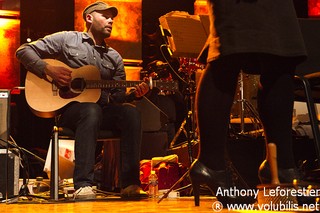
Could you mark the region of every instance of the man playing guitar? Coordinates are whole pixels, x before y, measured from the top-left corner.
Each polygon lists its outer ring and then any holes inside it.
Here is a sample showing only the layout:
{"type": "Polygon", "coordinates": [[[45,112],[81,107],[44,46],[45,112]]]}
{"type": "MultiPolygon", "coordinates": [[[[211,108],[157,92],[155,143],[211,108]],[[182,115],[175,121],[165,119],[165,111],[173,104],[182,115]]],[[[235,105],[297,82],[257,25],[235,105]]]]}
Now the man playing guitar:
{"type": "MultiPolygon", "coordinates": [[[[126,197],[146,197],[146,193],[141,190],[139,176],[140,146],[142,133],[140,113],[130,102],[143,96],[150,90],[147,82],[139,82],[130,93],[124,87],[106,88],[100,91],[96,104],[91,99],[68,103],[60,112],[59,126],[71,128],[75,133],[75,166],[73,179],[75,191],[74,199],[93,199],[97,196],[92,188],[94,172],[96,141],[100,129],[120,130],[121,134],[121,189],[121,196],[126,197]]],[[[53,88],[49,95],[58,97],[65,87],[70,87],[73,78],[82,66],[92,65],[100,71],[98,77],[104,80],[122,81],[126,79],[123,60],[119,53],[104,42],[110,36],[114,19],[118,13],[118,9],[103,2],[96,2],[84,8],[83,15],[86,28],[85,32],[70,31],[54,33],[34,42],[22,45],[15,53],[18,59],[39,82],[49,82],[53,88]],[[63,63],[55,63],[52,59],[56,59],[63,63]],[[51,61],[45,60],[49,57],[51,61]]],[[[40,91],[45,87],[34,83],[33,86],[38,87],[40,91]]],[[[65,99],[70,98],[66,95],[65,99]]]]}

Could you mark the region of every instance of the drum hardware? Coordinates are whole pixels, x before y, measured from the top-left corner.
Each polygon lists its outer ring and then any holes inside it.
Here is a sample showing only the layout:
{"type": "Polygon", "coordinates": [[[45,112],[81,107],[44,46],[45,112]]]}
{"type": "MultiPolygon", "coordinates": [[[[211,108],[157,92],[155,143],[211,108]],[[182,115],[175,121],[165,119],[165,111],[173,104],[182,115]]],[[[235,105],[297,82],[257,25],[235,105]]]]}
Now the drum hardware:
{"type": "MultiPolygon", "coordinates": [[[[176,141],[179,135],[183,132],[187,138],[188,160],[189,161],[187,166],[189,166],[193,163],[194,159],[193,154],[193,146],[198,143],[198,139],[196,134],[196,130],[195,107],[195,99],[196,83],[193,79],[194,77],[194,73],[192,70],[188,70],[188,65],[183,68],[188,71],[183,79],[183,83],[184,83],[186,87],[183,92],[185,97],[186,105],[186,117],[179,128],[170,144],[169,149],[173,149],[176,141]]],[[[166,198],[169,194],[175,187],[178,184],[189,174],[188,170],[179,180],[174,183],[171,187],[158,201],[159,204],[164,198],[166,198]]],[[[179,190],[185,190],[193,186],[190,184],[186,186],[179,190]]]]}
{"type": "MultiPolygon", "coordinates": [[[[244,94],[245,90],[244,85],[244,74],[242,70],[239,75],[239,87],[240,99],[239,99],[233,102],[235,103],[233,104],[240,103],[240,132],[236,133],[236,135],[246,135],[244,136],[253,135],[258,135],[262,133],[262,123],[260,119],[257,111],[251,103],[246,99],[244,94]],[[250,121],[249,123],[252,123],[255,129],[256,130],[245,131],[245,124],[248,123],[248,120],[250,121]],[[250,115],[247,118],[246,115],[250,115]]],[[[231,124],[234,120],[235,119],[231,119],[231,124]]],[[[254,85],[248,85],[252,87],[254,85]]]]}
{"type": "MultiPolygon", "coordinates": [[[[169,149],[173,148],[176,144],[178,138],[182,131],[187,138],[187,141],[190,141],[192,144],[196,138],[197,138],[195,129],[196,131],[194,108],[196,85],[195,81],[192,79],[194,79],[197,65],[196,59],[183,57],[184,58],[179,58],[179,60],[180,66],[178,70],[180,77],[184,80],[183,82],[185,86],[182,92],[185,98],[187,112],[186,113],[186,117],[182,122],[179,128],[170,144],[169,149]]],[[[190,161],[191,163],[191,158],[190,161]]]]}
{"type": "Polygon", "coordinates": [[[169,149],[175,148],[174,147],[180,134],[183,132],[186,137],[187,137],[187,133],[184,127],[186,123],[186,119],[184,119],[181,124],[178,130],[174,136],[171,142],[170,141],[169,149]]]}
{"type": "Polygon", "coordinates": [[[196,129],[195,108],[195,92],[196,86],[195,88],[195,83],[192,79],[188,79],[188,84],[183,93],[185,97],[186,107],[186,117],[182,122],[179,129],[170,143],[169,149],[173,148],[180,134],[183,132],[187,139],[189,158],[190,165],[191,165],[193,161],[192,152],[192,144],[194,144],[197,140],[196,129]]]}

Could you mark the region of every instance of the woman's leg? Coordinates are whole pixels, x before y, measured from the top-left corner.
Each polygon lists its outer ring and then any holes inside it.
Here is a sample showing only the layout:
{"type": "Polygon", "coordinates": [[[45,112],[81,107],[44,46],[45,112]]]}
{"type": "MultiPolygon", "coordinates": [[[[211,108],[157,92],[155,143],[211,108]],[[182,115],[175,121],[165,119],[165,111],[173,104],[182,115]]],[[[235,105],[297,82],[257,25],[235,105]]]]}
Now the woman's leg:
{"type": "Polygon", "coordinates": [[[292,62],[288,59],[275,56],[265,55],[260,58],[261,66],[261,74],[260,81],[261,85],[258,92],[258,111],[263,124],[267,143],[276,143],[277,149],[278,167],[283,169],[295,167],[292,144],[292,120],[294,97],[294,84],[293,80],[295,67],[292,62]]]}
{"type": "Polygon", "coordinates": [[[235,91],[237,84],[239,69],[236,65],[231,57],[225,57],[216,61],[209,63],[201,79],[197,92],[196,100],[198,124],[200,136],[200,151],[199,160],[209,168],[213,170],[225,170],[225,149],[228,136],[228,128],[230,120],[230,113],[234,98],[235,91]]]}

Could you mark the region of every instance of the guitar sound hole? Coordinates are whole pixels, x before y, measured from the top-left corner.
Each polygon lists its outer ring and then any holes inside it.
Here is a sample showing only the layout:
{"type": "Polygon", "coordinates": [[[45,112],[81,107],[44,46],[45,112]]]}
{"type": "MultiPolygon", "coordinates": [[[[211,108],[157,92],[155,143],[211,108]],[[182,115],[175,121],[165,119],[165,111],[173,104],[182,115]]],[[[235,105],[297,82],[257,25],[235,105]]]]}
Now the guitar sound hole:
{"type": "Polygon", "coordinates": [[[73,79],[70,85],[70,87],[61,87],[59,90],[59,96],[64,99],[71,99],[76,97],[82,93],[85,88],[85,80],[82,78],[77,78],[73,79]]]}
{"type": "Polygon", "coordinates": [[[72,80],[71,85],[71,89],[76,92],[81,92],[85,89],[86,85],[85,80],[82,78],[76,78],[72,80]]]}
{"type": "Polygon", "coordinates": [[[72,91],[71,91],[69,87],[65,86],[60,88],[59,89],[59,96],[64,99],[71,99],[76,97],[81,93],[75,93],[72,91]]]}

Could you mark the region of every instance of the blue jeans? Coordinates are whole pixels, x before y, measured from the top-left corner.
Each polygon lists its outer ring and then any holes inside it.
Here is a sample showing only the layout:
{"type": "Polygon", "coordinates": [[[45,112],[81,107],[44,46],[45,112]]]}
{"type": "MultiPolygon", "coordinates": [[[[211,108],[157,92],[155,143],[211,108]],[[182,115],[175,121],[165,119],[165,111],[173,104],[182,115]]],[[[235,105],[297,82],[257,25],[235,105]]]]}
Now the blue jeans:
{"type": "Polygon", "coordinates": [[[142,134],[141,119],[140,113],[132,104],[109,104],[103,108],[95,103],[73,103],[65,109],[59,120],[59,126],[71,128],[75,133],[75,166],[73,179],[75,189],[85,186],[89,186],[93,185],[96,144],[98,133],[100,129],[116,131],[120,131],[121,137],[121,143],[120,147],[121,153],[121,170],[120,179],[121,187],[124,188],[130,185],[140,185],[139,175],[140,169],[139,163],[140,159],[140,150],[142,134]]]}

